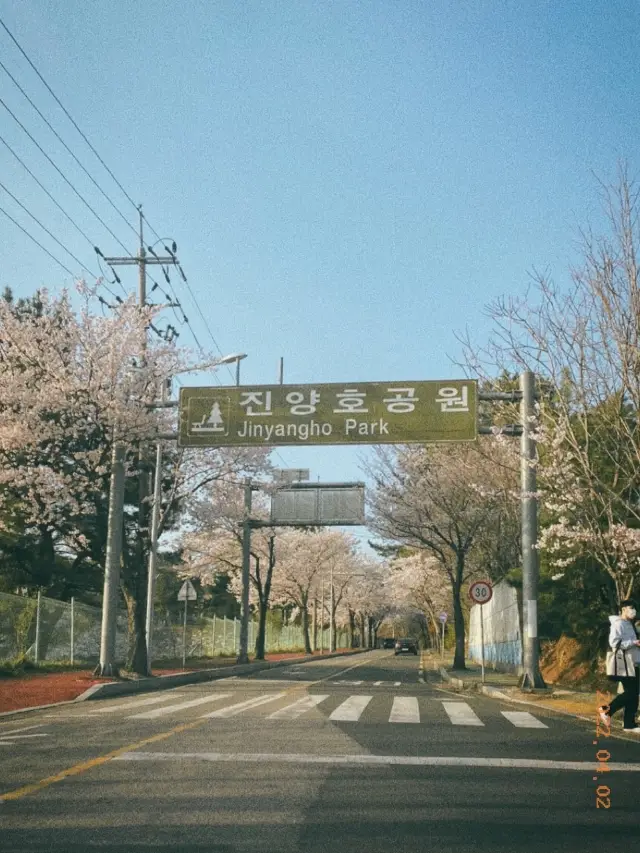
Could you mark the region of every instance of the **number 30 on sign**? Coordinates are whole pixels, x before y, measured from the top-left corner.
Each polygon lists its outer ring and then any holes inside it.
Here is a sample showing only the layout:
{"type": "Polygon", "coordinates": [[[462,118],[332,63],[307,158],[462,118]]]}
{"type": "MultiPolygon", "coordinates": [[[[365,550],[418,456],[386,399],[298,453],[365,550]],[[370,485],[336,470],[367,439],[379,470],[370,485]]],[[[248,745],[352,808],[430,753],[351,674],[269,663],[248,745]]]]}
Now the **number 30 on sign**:
{"type": "Polygon", "coordinates": [[[469,595],[472,600],[473,601],[478,604],[485,604],[491,600],[493,592],[491,583],[485,580],[473,582],[469,589],[469,595]]]}

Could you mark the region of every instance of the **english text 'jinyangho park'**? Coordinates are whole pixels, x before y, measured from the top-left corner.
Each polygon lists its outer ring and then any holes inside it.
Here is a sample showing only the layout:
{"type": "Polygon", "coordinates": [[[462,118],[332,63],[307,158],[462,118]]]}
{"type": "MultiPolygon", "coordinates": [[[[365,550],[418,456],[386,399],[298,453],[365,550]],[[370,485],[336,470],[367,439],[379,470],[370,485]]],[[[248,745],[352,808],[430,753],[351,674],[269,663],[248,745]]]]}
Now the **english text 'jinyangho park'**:
{"type": "Polygon", "coordinates": [[[476,382],[469,380],[451,381],[380,382],[301,385],[285,385],[182,388],[180,396],[180,421],[179,444],[185,446],[273,445],[375,443],[418,443],[430,441],[473,441],[476,436],[476,382]]]}

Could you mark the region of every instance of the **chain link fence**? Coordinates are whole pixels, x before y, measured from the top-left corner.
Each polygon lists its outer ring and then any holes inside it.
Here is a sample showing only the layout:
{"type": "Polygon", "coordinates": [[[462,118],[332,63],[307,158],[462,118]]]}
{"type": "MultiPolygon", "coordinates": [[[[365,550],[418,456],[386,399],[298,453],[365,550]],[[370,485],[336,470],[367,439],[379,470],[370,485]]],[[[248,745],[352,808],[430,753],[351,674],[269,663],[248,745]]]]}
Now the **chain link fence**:
{"type": "MultiPolygon", "coordinates": [[[[77,663],[95,663],[99,660],[102,616],[101,609],[76,602],[64,602],[42,596],[30,598],[0,592],[0,660],[12,660],[22,657],[27,657],[37,662],[50,661],[77,663]]],[[[214,616],[213,618],[188,614],[186,637],[186,659],[237,655],[239,651],[240,620],[214,616]]],[[[156,614],[153,629],[153,661],[181,659],[183,651],[183,621],[178,614],[170,616],[156,614]]],[[[267,652],[273,653],[304,650],[304,637],[302,627],[295,625],[275,625],[267,621],[265,647],[267,652]]],[[[123,611],[117,616],[116,655],[118,662],[125,662],[128,646],[128,615],[123,611]]],[[[259,624],[252,620],[249,624],[248,648],[250,652],[254,649],[259,624]]],[[[336,630],[336,648],[345,648],[348,644],[348,632],[336,630]]],[[[325,629],[323,647],[328,650],[329,632],[325,629]]],[[[318,631],[318,646],[320,646],[320,631],[318,631]]]]}

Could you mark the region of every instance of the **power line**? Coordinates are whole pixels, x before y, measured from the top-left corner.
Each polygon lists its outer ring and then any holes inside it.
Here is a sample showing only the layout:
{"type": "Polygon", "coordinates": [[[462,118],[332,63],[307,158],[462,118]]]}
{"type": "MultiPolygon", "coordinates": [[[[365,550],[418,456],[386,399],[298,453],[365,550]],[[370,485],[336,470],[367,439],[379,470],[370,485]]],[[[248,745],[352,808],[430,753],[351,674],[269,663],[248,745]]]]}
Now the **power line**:
{"type": "Polygon", "coordinates": [[[132,205],[137,209],[137,205],[129,195],[125,189],[112,172],[87,137],[79,127],[50,86],[9,29],[0,17],[0,24],[4,29],[44,85],[70,121],[102,165],[132,205]]]}
{"type": "Polygon", "coordinates": [[[95,279],[99,278],[85,265],[35,216],[1,181],[0,186],[40,227],[83,269],[95,279]]]}
{"type": "Polygon", "coordinates": [[[33,179],[43,191],[83,237],[93,247],[94,243],[83,230],[56,200],[53,196],[34,174],[4,138],[0,135],[0,140],[7,148],[33,179]]]}
{"type": "MultiPolygon", "coordinates": [[[[51,193],[37,177],[4,138],[0,135],[0,140],[35,182],[78,232],[88,243],[94,249],[94,243],[86,233],[59,203],[51,193]]],[[[105,285],[103,285],[115,298],[115,294],[105,285]]],[[[123,290],[126,296],[126,291],[120,285],[123,290]]]]}
{"type": "MultiPolygon", "coordinates": [[[[138,209],[136,204],[85,134],[81,129],[2,19],[0,17],[0,24],[77,131],[101,164],[131,204],[138,209]]],[[[132,229],[136,233],[133,227],[89,173],[73,153],[26,93],[4,66],[0,62],[1,66],[51,130],[100,191],[132,229]]],[[[0,98],[0,102],[58,172],[122,248],[129,254],[128,250],[68,180],[61,171],[9,109],[5,103],[0,98]]],[[[194,305],[203,322],[207,332],[218,352],[224,355],[207,322],[183,271],[179,269],[186,284],[194,305]]],[[[198,347],[202,350],[202,346],[199,342],[191,325],[183,312],[184,317],[198,347]]],[[[144,216],[151,230],[157,238],[161,239],[156,231],[144,216]]],[[[233,374],[227,364],[229,375],[233,378],[233,374]]],[[[156,284],[155,279],[150,279],[156,284]]]]}
{"type": "Polygon", "coordinates": [[[10,72],[4,64],[0,60],[0,66],[5,72],[51,131],[64,147],[74,160],[123,220],[128,227],[136,234],[137,233],[134,227],[93,177],[83,164],[62,138],[26,92],[10,72]]]}
{"type": "Polygon", "coordinates": [[[60,175],[72,190],[98,220],[114,239],[124,250],[129,255],[131,254],[125,245],[124,245],[84,197],[69,180],[33,136],[25,127],[7,105],[1,97],[0,99],[0,105],[2,105],[18,125],[48,161],[60,175]]]}
{"type": "Polygon", "coordinates": [[[53,260],[72,277],[75,277],[73,272],[60,261],[34,237],[15,219],[0,206],[0,212],[4,214],[9,219],[28,237],[38,246],[53,260]]]}

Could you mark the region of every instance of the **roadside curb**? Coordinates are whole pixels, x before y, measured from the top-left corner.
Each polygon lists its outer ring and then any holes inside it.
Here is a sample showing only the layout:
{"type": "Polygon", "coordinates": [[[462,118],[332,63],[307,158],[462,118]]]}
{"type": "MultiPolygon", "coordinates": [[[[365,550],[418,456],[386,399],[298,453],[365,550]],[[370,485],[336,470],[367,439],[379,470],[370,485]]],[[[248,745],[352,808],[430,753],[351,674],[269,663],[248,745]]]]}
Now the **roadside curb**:
{"type": "Polygon", "coordinates": [[[28,707],[0,713],[0,719],[19,714],[83,702],[131,694],[161,690],[201,682],[218,680],[229,677],[315,661],[347,657],[371,651],[370,649],[357,649],[348,651],[321,655],[310,655],[277,661],[233,665],[192,672],[145,678],[132,681],[118,682],[110,682],[94,685],[74,699],[45,705],[28,707]]]}
{"type": "Polygon", "coordinates": [[[453,677],[448,673],[444,667],[439,667],[439,671],[443,680],[449,683],[453,687],[459,690],[465,689],[465,686],[471,687],[471,685],[467,683],[466,686],[464,680],[453,677]]]}
{"type": "MultiPolygon", "coordinates": [[[[575,719],[579,719],[586,722],[593,723],[594,719],[593,716],[584,716],[580,714],[547,704],[545,704],[515,697],[501,689],[490,686],[467,681],[453,677],[442,667],[440,667],[440,673],[444,681],[461,691],[465,689],[479,693],[493,699],[545,710],[575,719]]],[[[626,740],[627,738],[611,731],[611,736],[618,737],[626,740]]],[[[533,690],[529,692],[539,692],[533,690]]]]}

